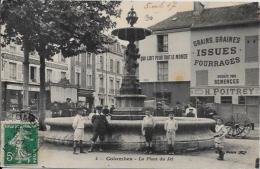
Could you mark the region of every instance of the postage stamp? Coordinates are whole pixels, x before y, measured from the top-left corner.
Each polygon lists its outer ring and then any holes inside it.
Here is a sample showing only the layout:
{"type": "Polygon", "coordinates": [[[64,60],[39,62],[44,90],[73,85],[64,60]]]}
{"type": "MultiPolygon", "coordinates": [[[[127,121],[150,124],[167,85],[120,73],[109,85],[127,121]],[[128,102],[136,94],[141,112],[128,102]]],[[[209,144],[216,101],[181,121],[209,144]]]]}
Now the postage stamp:
{"type": "Polygon", "coordinates": [[[36,165],[38,162],[38,125],[34,124],[35,123],[23,122],[3,122],[1,126],[1,138],[2,142],[1,147],[1,166],[22,165],[36,165]]]}

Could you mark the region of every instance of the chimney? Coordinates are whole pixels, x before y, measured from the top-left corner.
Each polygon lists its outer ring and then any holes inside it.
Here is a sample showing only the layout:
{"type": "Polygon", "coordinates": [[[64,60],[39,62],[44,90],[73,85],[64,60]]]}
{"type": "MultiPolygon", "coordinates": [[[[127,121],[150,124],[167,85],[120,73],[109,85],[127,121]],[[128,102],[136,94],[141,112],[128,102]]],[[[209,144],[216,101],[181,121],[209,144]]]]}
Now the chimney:
{"type": "Polygon", "coordinates": [[[204,5],[200,2],[199,1],[195,1],[193,4],[193,12],[194,16],[198,16],[202,13],[204,9],[204,5]]]}

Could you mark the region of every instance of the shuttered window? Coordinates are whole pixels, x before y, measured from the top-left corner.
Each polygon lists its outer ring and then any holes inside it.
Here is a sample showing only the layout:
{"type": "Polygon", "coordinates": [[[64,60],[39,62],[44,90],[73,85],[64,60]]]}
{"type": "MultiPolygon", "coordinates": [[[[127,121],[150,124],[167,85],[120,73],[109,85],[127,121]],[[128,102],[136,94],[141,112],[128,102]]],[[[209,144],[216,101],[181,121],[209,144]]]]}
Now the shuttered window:
{"type": "Polygon", "coordinates": [[[199,70],[197,71],[196,72],[196,86],[203,86],[208,85],[208,71],[206,70],[199,70]]]}
{"type": "Polygon", "coordinates": [[[249,69],[245,69],[245,75],[246,85],[254,85],[252,86],[256,85],[259,85],[259,68],[251,68],[249,69]]]}
{"type": "Polygon", "coordinates": [[[259,55],[258,50],[258,37],[257,35],[255,36],[246,36],[245,39],[245,62],[258,62],[259,55]]]}

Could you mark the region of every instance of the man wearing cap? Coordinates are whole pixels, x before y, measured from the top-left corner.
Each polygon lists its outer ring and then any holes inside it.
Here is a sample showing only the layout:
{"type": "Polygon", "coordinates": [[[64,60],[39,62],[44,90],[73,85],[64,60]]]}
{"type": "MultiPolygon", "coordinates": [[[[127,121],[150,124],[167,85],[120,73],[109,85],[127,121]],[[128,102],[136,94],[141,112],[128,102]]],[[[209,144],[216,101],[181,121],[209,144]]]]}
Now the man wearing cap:
{"type": "Polygon", "coordinates": [[[174,117],[174,114],[172,113],[170,113],[168,118],[165,123],[164,128],[166,132],[167,144],[168,144],[167,147],[167,153],[171,155],[174,155],[174,149],[175,135],[177,134],[175,134],[178,128],[178,124],[174,117]]]}
{"type": "Polygon", "coordinates": [[[99,137],[100,142],[99,151],[103,151],[103,143],[105,138],[105,134],[107,130],[108,126],[108,122],[105,115],[102,112],[102,106],[97,106],[97,110],[96,114],[93,115],[91,119],[93,126],[93,137],[91,139],[92,143],[91,144],[91,148],[90,146],[89,152],[92,152],[97,139],[99,137]]]}
{"type": "Polygon", "coordinates": [[[83,149],[83,145],[84,131],[84,124],[85,120],[83,116],[84,112],[84,109],[80,107],[75,111],[77,111],[77,115],[75,117],[73,121],[73,123],[72,127],[73,127],[75,131],[74,130],[74,135],[73,150],[73,154],[78,154],[76,153],[77,145],[79,142],[80,153],[85,153],[83,149]]]}
{"type": "Polygon", "coordinates": [[[145,110],[145,112],[146,116],[143,118],[141,130],[142,130],[142,134],[145,138],[146,142],[146,148],[145,153],[153,154],[152,153],[152,144],[153,130],[155,126],[155,122],[152,115],[150,110],[145,110]]]}

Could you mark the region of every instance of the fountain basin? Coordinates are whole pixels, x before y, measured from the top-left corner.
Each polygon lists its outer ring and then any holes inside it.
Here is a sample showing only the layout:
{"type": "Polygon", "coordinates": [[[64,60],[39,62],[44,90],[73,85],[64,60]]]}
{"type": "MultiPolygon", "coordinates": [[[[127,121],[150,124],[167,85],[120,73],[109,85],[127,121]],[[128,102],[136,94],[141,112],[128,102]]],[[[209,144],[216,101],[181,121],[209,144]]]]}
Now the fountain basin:
{"type": "Polygon", "coordinates": [[[148,29],[144,28],[132,27],[124,27],[126,28],[122,28],[116,29],[112,31],[112,35],[117,36],[119,39],[129,41],[137,41],[145,39],[145,37],[151,35],[152,31],[148,29]]]}
{"type": "MultiPolygon", "coordinates": [[[[210,148],[214,146],[213,132],[209,129],[215,125],[215,121],[211,119],[201,118],[175,117],[179,124],[179,128],[176,133],[176,140],[175,149],[180,151],[195,150],[210,148]]],[[[145,145],[145,138],[141,134],[141,120],[112,120],[108,119],[109,124],[109,128],[106,137],[105,141],[105,145],[107,149],[120,150],[128,150],[132,151],[141,150],[145,145]]],[[[46,132],[45,141],[53,143],[63,144],[68,145],[72,144],[73,140],[73,129],[72,127],[73,117],[63,117],[61,118],[47,118],[45,122],[50,126],[50,130],[46,132]]],[[[167,146],[164,128],[164,123],[167,117],[154,117],[156,122],[156,126],[154,130],[153,144],[156,151],[165,151],[167,146]]],[[[92,136],[92,125],[90,120],[86,116],[85,128],[85,132],[84,145],[90,145],[90,140],[92,136]]]]}

